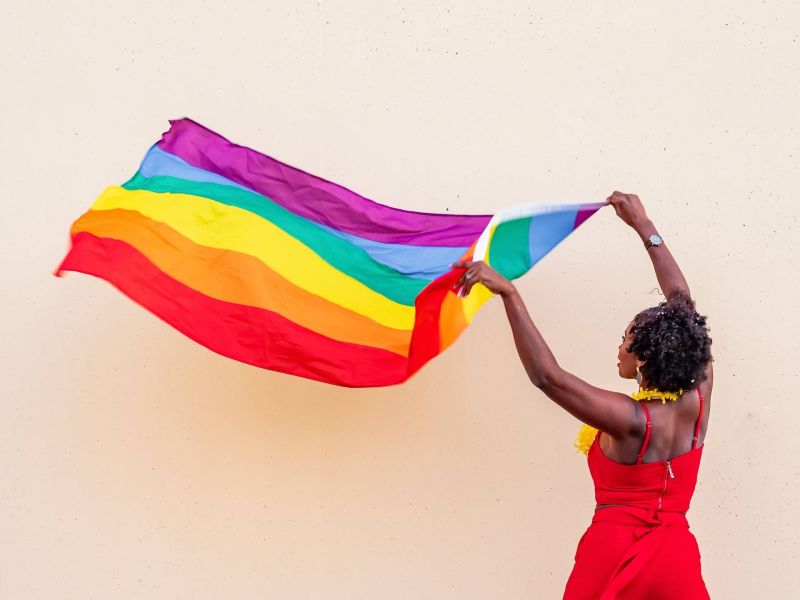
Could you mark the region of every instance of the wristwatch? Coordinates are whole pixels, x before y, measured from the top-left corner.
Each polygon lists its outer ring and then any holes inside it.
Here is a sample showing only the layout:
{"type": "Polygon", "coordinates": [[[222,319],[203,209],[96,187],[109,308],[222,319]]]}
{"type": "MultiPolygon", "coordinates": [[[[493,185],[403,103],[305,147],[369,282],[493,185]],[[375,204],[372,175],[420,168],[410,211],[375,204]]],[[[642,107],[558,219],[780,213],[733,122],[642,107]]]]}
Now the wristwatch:
{"type": "Polygon", "coordinates": [[[658,247],[662,245],[663,240],[659,234],[655,233],[650,236],[647,242],[645,242],[645,248],[648,249],[652,246],[658,247]]]}

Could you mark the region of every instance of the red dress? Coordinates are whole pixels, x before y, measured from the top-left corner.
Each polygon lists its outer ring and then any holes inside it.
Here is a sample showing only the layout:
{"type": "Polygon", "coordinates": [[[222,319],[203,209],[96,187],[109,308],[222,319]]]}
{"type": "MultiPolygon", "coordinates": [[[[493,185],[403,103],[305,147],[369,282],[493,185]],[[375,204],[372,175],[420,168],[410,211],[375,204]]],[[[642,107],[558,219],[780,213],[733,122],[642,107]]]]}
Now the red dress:
{"type": "Polygon", "coordinates": [[[698,388],[701,403],[691,450],[672,459],[650,463],[641,463],[649,441],[652,425],[649,410],[642,404],[647,420],[646,435],[635,465],[625,465],[614,461],[605,456],[599,446],[599,432],[588,452],[588,464],[594,482],[597,505],[618,505],[597,510],[588,529],[578,543],[574,567],[566,586],[563,600],[692,600],[709,598],[701,573],[700,555],[695,537],[690,531],[685,515],[695,488],[703,446],[697,447],[703,404],[702,394],[698,388]]]}

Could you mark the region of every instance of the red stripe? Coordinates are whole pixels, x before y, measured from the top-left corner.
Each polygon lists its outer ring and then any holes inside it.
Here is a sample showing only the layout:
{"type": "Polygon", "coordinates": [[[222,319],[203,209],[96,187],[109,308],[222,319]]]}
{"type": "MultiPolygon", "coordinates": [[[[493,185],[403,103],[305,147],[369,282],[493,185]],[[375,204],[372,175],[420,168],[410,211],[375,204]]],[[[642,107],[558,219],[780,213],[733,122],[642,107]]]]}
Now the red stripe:
{"type": "MultiPolygon", "coordinates": [[[[451,291],[463,273],[463,269],[454,269],[434,280],[421,291],[415,302],[415,323],[409,349],[409,377],[442,351],[441,328],[440,323],[442,310],[446,295],[451,291]]],[[[470,262],[473,258],[477,240],[469,247],[460,260],[470,262]]],[[[453,342],[460,332],[456,332],[454,338],[448,342],[453,342]]]]}
{"type": "Polygon", "coordinates": [[[86,232],[77,232],[72,239],[72,248],[57,271],[77,271],[105,279],[133,300],[196,342],[224,356],[259,367],[347,387],[385,386],[402,382],[410,375],[406,358],[378,348],[337,341],[300,326],[272,311],[218,300],[204,295],[161,272],[133,246],[115,239],[98,237],[86,232]]]}
{"type": "Polygon", "coordinates": [[[453,285],[458,281],[464,270],[455,270],[442,275],[424,288],[415,301],[416,318],[409,351],[409,375],[413,374],[431,359],[438,355],[441,351],[440,330],[440,314],[446,294],[451,290],[453,285]]]}

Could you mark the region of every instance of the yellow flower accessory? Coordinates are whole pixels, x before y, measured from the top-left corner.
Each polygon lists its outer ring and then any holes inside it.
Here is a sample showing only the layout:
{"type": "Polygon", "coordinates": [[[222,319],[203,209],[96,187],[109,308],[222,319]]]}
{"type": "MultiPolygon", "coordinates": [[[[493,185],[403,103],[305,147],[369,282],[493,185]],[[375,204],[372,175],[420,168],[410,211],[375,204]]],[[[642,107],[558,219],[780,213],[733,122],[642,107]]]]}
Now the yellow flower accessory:
{"type": "MultiPolygon", "coordinates": [[[[639,391],[631,394],[631,398],[636,401],[651,401],[649,400],[660,398],[663,405],[667,400],[674,401],[679,399],[685,391],[681,389],[678,393],[668,392],[664,392],[654,389],[644,389],[640,388],[639,391]]],[[[583,424],[580,429],[573,446],[580,452],[588,456],[589,449],[597,436],[598,430],[590,425],[583,424]]]]}
{"type": "Polygon", "coordinates": [[[665,392],[654,389],[644,389],[640,388],[639,391],[631,394],[631,398],[636,401],[648,401],[655,398],[660,398],[663,404],[665,404],[667,400],[676,401],[683,395],[684,390],[680,389],[677,393],[671,392],[665,392]]]}
{"type": "Polygon", "coordinates": [[[598,432],[596,428],[583,424],[580,429],[574,444],[575,448],[580,452],[588,456],[589,447],[590,448],[598,432]]]}

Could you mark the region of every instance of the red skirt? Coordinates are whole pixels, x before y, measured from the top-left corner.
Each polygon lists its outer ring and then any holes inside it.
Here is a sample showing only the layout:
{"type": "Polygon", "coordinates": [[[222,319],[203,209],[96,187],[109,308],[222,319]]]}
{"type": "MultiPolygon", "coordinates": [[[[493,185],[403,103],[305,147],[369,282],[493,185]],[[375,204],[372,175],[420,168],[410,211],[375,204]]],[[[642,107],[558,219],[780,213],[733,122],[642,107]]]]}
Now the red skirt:
{"type": "Polygon", "coordinates": [[[697,543],[684,514],[616,505],[596,511],[591,524],[578,543],[574,567],[565,589],[564,600],[702,600],[709,598],[701,573],[700,555],[697,543]]]}

